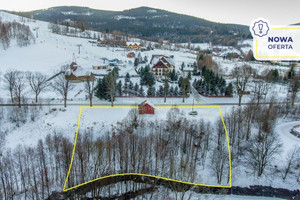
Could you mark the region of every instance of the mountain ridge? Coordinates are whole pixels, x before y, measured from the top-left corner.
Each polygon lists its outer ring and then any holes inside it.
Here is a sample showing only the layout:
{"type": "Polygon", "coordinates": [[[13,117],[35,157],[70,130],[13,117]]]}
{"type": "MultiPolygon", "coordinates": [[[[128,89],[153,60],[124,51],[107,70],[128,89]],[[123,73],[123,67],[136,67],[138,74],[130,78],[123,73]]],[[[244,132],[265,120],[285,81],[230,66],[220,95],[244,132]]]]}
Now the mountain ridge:
{"type": "Polygon", "coordinates": [[[107,32],[118,31],[126,35],[133,35],[142,38],[147,38],[154,41],[163,40],[168,40],[171,42],[189,42],[193,43],[210,42],[215,44],[234,45],[238,40],[243,39],[251,38],[248,26],[236,24],[226,24],[215,22],[192,16],[144,6],[136,8],[119,11],[113,11],[93,9],[88,7],[72,6],[61,6],[38,10],[26,12],[10,12],[19,15],[33,18],[40,20],[54,23],[67,24],[70,22],[80,21],[86,24],[90,29],[103,32],[107,32]]]}

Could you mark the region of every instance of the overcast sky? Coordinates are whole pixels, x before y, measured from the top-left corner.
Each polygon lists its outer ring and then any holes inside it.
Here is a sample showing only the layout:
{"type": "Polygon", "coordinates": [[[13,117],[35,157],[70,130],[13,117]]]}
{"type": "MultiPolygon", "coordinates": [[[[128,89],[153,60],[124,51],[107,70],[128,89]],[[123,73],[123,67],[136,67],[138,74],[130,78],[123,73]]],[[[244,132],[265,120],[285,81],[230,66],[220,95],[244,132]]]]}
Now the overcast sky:
{"type": "Polygon", "coordinates": [[[1,0],[0,9],[4,10],[23,11],[28,11],[58,6],[72,6],[72,5],[89,7],[91,8],[105,10],[113,10],[120,11],[126,9],[134,8],[142,6],[147,6],[194,16],[217,22],[228,23],[235,23],[239,24],[250,25],[253,19],[260,17],[263,17],[267,19],[274,25],[286,25],[300,22],[300,0],[104,0],[106,1],[100,0],[1,0]]]}

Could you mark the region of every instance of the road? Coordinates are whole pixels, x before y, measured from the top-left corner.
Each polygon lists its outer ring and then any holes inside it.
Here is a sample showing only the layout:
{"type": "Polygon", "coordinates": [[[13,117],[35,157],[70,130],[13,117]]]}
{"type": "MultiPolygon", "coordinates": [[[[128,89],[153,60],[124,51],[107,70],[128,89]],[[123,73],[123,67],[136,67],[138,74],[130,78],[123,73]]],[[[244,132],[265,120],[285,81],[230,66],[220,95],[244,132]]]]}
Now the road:
{"type": "Polygon", "coordinates": [[[198,104],[203,102],[206,103],[206,101],[197,91],[193,86],[192,83],[190,83],[192,95],[194,99],[198,104]]]}
{"type": "MultiPolygon", "coordinates": [[[[238,103],[217,103],[201,102],[200,100],[199,104],[195,105],[194,106],[202,106],[215,105],[219,106],[234,105],[238,105],[238,103]]],[[[23,104],[20,106],[64,106],[64,104],[62,103],[43,103],[39,104],[23,104]]],[[[89,103],[73,103],[69,102],[68,101],[67,106],[89,106],[89,103]]],[[[269,102],[259,103],[262,104],[283,104],[290,103],[292,102],[288,102],[284,101],[286,102],[269,102]]],[[[129,103],[127,104],[121,103],[123,104],[114,103],[115,106],[135,106],[136,104],[129,103]]],[[[102,104],[96,103],[92,105],[94,106],[108,106],[112,105],[108,102],[106,103],[100,103],[102,104]]],[[[155,104],[155,106],[174,106],[174,104],[169,104],[165,103],[167,104],[155,104]]],[[[18,106],[18,104],[0,104],[0,106],[18,106]]],[[[175,105],[193,106],[194,105],[193,104],[185,103],[182,103],[178,104],[175,105]]],[[[257,103],[241,103],[241,105],[248,105],[255,104],[257,103]]],[[[300,101],[298,101],[294,103],[299,105],[300,101]]]]}

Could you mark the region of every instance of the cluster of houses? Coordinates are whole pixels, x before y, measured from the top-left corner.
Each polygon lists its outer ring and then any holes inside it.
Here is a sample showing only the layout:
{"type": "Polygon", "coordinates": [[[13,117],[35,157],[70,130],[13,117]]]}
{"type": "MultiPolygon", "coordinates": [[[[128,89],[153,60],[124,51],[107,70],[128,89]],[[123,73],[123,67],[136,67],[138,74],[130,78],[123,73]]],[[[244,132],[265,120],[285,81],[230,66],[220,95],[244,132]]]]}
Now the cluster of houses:
{"type": "MultiPolygon", "coordinates": [[[[156,55],[152,55],[150,62],[152,66],[152,72],[157,78],[163,76],[170,71],[176,68],[175,67],[174,61],[172,56],[156,55]]],[[[65,78],[70,81],[75,83],[82,82],[89,80],[91,81],[96,79],[95,78],[94,73],[90,71],[83,68],[77,64],[75,60],[70,64],[70,65],[69,69],[65,72],[65,78]]],[[[107,70],[112,68],[113,67],[117,67],[122,66],[125,64],[120,60],[116,59],[110,60],[106,58],[102,58],[102,63],[98,65],[93,67],[94,70],[102,69],[106,69],[107,70]]],[[[153,104],[146,100],[147,101],[144,101],[138,106],[139,114],[155,114],[155,108],[153,104]]]]}
{"type": "Polygon", "coordinates": [[[110,60],[106,58],[101,58],[101,63],[100,61],[99,65],[94,65],[93,68],[95,70],[100,70],[104,69],[108,71],[110,71],[112,67],[126,67],[126,62],[125,64],[122,60],[116,59],[114,59],[110,60]]]}
{"type": "MultiPolygon", "coordinates": [[[[125,46],[124,47],[130,50],[130,49],[133,50],[141,50],[143,48],[141,43],[137,42],[126,42],[125,46]]],[[[90,42],[93,46],[94,45],[101,47],[105,47],[106,46],[105,42],[100,39],[97,39],[97,41],[89,41],[89,44],[90,42]]]]}
{"type": "MultiPolygon", "coordinates": [[[[158,55],[152,55],[150,62],[151,67],[152,65],[151,72],[158,78],[162,77],[166,75],[171,71],[175,69],[174,57],[172,56],[158,55]]],[[[70,64],[70,68],[66,71],[65,75],[66,79],[67,79],[73,82],[81,82],[94,79],[94,75],[92,71],[91,70],[87,70],[83,68],[76,63],[76,61],[74,61],[70,64]]],[[[113,67],[126,67],[127,61],[125,63],[121,60],[117,59],[114,59],[110,60],[106,58],[101,58],[101,62],[97,65],[92,66],[93,70],[102,70],[111,71],[113,67]]],[[[130,62],[129,60],[130,64],[132,64],[131,60],[130,62]]]]}
{"type": "MultiPolygon", "coordinates": [[[[132,64],[131,60],[123,62],[122,60],[116,59],[111,60],[106,58],[101,58],[101,61],[96,64],[98,65],[93,65],[92,68],[94,70],[87,70],[83,68],[76,63],[75,58],[73,58],[73,62],[70,64],[70,68],[66,71],[65,78],[73,82],[80,82],[88,80],[92,80],[94,78],[94,74],[96,70],[105,70],[109,72],[115,67],[121,68],[127,66],[127,64],[132,64]]],[[[158,78],[162,77],[166,75],[171,71],[175,69],[174,56],[158,55],[152,55],[150,62],[151,72],[158,78]]],[[[126,42],[126,49],[138,50],[142,48],[141,44],[137,42],[126,42]]],[[[128,58],[135,58],[136,56],[134,52],[129,52],[127,55],[128,58]]],[[[98,40],[97,43],[98,45],[103,44],[101,40],[98,40]]]]}
{"type": "Polygon", "coordinates": [[[126,46],[125,46],[127,49],[140,50],[142,47],[141,43],[135,42],[126,42],[126,46]]]}

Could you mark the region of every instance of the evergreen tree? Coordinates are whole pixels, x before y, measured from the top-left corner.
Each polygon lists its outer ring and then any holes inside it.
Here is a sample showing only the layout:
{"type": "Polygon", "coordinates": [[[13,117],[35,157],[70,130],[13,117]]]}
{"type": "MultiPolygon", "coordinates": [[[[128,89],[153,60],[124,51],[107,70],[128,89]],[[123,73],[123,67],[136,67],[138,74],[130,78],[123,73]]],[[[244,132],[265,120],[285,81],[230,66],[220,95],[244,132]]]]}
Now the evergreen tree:
{"type": "Polygon", "coordinates": [[[129,83],[129,90],[133,90],[134,88],[133,82],[131,80],[129,83]]]}
{"type": "Polygon", "coordinates": [[[185,63],[183,62],[182,61],[181,67],[181,71],[183,71],[185,67],[185,63]]]}
{"type": "Polygon", "coordinates": [[[108,81],[106,76],[104,76],[101,80],[101,78],[99,79],[95,88],[95,96],[99,98],[99,99],[103,99],[108,100],[110,96],[109,97],[108,86],[108,81]]]}
{"type": "Polygon", "coordinates": [[[153,86],[155,83],[155,79],[154,75],[150,72],[150,66],[148,65],[146,65],[145,68],[141,68],[140,75],[141,77],[140,81],[140,85],[142,85],[153,86]]]}
{"type": "Polygon", "coordinates": [[[148,89],[147,94],[147,96],[155,96],[156,93],[155,88],[154,86],[150,86],[148,89]]]}
{"type": "Polygon", "coordinates": [[[142,63],[142,57],[140,51],[138,54],[138,63],[142,63]]]}
{"type": "Polygon", "coordinates": [[[145,92],[144,91],[143,86],[140,86],[139,90],[138,94],[139,92],[139,96],[144,97],[145,96],[145,92]]]}
{"type": "Polygon", "coordinates": [[[102,81],[103,95],[105,100],[107,100],[111,97],[109,96],[108,81],[107,76],[104,76],[102,81]]]}
{"type": "Polygon", "coordinates": [[[192,86],[196,89],[198,89],[198,83],[197,79],[194,79],[193,84],[192,82],[192,86]]]}
{"type": "Polygon", "coordinates": [[[174,93],[174,88],[175,87],[171,86],[168,94],[170,96],[175,96],[174,93]]]}
{"type": "Polygon", "coordinates": [[[193,74],[194,76],[199,75],[198,72],[198,71],[196,63],[194,63],[193,68],[193,74]]]}
{"type": "Polygon", "coordinates": [[[136,68],[139,64],[139,59],[137,58],[136,57],[134,61],[134,65],[136,68]]]}
{"type": "Polygon", "coordinates": [[[225,92],[225,96],[232,96],[233,92],[233,88],[232,83],[229,83],[227,87],[225,92]]]}
{"type": "Polygon", "coordinates": [[[144,71],[145,73],[150,72],[150,66],[148,65],[146,65],[144,69],[144,71]]]}
{"type": "Polygon", "coordinates": [[[122,96],[122,91],[123,93],[122,88],[122,83],[120,79],[117,85],[117,91],[119,96],[122,96]]]}
{"type": "Polygon", "coordinates": [[[273,69],[275,70],[271,70],[267,75],[266,78],[271,81],[276,81],[280,80],[280,78],[279,74],[278,69],[273,69]]]}
{"type": "Polygon", "coordinates": [[[95,96],[99,98],[99,99],[103,99],[104,97],[102,89],[102,80],[103,79],[99,78],[95,87],[95,96]]]}
{"type": "Polygon", "coordinates": [[[211,86],[210,89],[210,94],[213,95],[218,95],[218,94],[215,82],[214,82],[209,86],[211,86]]]}
{"type": "Polygon", "coordinates": [[[210,85],[204,82],[204,88],[203,92],[205,95],[209,95],[210,93],[210,85]]]}
{"type": "Polygon", "coordinates": [[[125,81],[124,86],[123,93],[126,94],[128,94],[128,89],[129,89],[127,81],[126,83],[125,81]]]}
{"type": "Polygon", "coordinates": [[[156,96],[161,97],[165,96],[164,95],[164,87],[160,85],[159,88],[159,90],[157,90],[156,96]]]}
{"type": "Polygon", "coordinates": [[[183,81],[183,77],[181,75],[178,81],[178,85],[180,89],[183,81]]]}
{"type": "Polygon", "coordinates": [[[150,72],[147,72],[145,76],[145,81],[146,85],[151,86],[153,86],[155,83],[156,82],[155,79],[154,75],[150,72]]]}
{"type": "Polygon", "coordinates": [[[130,74],[128,72],[125,77],[125,82],[129,82],[130,80],[130,74]]]}
{"type": "Polygon", "coordinates": [[[147,63],[148,61],[148,57],[146,55],[144,58],[144,62],[147,63]]]}
{"type": "Polygon", "coordinates": [[[191,72],[188,72],[188,79],[191,80],[192,78],[191,72]]]}
{"type": "MultiPolygon", "coordinates": [[[[112,71],[112,72],[117,79],[119,76],[119,70],[121,70],[117,67],[114,67],[112,71]]],[[[127,75],[127,74],[126,73],[126,75],[127,75]]]]}
{"type": "Polygon", "coordinates": [[[134,87],[134,89],[137,93],[139,89],[139,85],[136,83],[134,87]]]}
{"type": "Polygon", "coordinates": [[[177,81],[178,77],[174,68],[173,70],[169,72],[169,76],[171,81],[177,81]]]}
{"type": "Polygon", "coordinates": [[[206,67],[205,65],[202,69],[202,76],[204,76],[205,78],[206,72],[206,67]]]}
{"type": "Polygon", "coordinates": [[[179,96],[179,90],[177,85],[174,90],[174,96],[179,96]]]}

